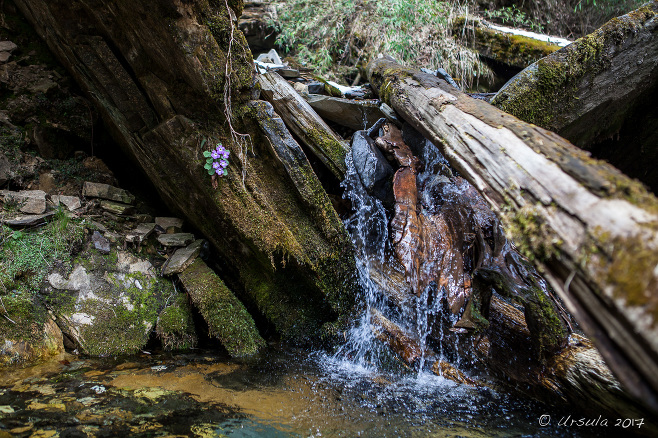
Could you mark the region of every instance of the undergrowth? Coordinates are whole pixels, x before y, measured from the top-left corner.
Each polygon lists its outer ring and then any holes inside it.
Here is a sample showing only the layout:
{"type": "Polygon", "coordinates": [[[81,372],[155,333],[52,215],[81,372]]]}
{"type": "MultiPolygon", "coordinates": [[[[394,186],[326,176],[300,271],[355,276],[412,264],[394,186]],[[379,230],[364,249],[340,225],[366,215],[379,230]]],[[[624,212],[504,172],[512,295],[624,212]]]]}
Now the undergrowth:
{"type": "Polygon", "coordinates": [[[81,243],[84,235],[84,226],[77,220],[68,218],[63,211],[59,211],[53,221],[40,228],[32,230],[14,230],[4,225],[0,226],[0,296],[9,296],[28,293],[37,293],[41,288],[47,275],[56,263],[60,263],[63,269],[70,270],[71,253],[73,248],[81,243]]]}
{"type": "Polygon", "coordinates": [[[277,43],[284,53],[295,57],[298,62],[334,79],[340,79],[341,66],[362,67],[377,53],[385,53],[410,66],[435,69],[442,66],[465,88],[470,88],[480,77],[492,75],[489,68],[481,62],[475,52],[457,43],[451,36],[450,25],[453,18],[468,11],[467,6],[454,2],[427,0],[293,0],[277,3],[279,34],[277,43]]]}

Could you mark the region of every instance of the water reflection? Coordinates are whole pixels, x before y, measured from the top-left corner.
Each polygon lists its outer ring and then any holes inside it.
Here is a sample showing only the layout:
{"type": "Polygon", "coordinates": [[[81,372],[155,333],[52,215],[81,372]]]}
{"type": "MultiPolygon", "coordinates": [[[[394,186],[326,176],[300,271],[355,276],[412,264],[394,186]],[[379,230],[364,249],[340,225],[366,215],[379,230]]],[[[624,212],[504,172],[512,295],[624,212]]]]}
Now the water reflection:
{"type": "Polygon", "coordinates": [[[64,356],[53,362],[22,369],[0,371],[0,437],[11,436],[108,437],[112,436],[279,437],[312,436],[335,437],[426,437],[463,436],[468,437],[511,436],[573,436],[576,431],[541,428],[537,420],[541,414],[552,410],[528,400],[516,399],[489,389],[473,389],[428,373],[391,374],[377,373],[360,365],[318,353],[287,349],[271,348],[259,357],[246,361],[235,361],[210,352],[176,355],[149,355],[119,359],[95,359],[79,360],[72,356],[64,356]]]}

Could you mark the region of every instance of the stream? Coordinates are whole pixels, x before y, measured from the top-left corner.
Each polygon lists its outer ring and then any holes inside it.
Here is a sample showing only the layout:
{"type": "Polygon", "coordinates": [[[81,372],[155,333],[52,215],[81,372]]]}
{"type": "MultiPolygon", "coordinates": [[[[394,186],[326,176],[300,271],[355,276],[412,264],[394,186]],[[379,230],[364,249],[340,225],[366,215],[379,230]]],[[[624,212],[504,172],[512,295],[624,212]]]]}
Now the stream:
{"type": "MultiPolygon", "coordinates": [[[[345,336],[346,342],[334,352],[300,350],[288,345],[271,344],[255,358],[237,360],[213,350],[196,350],[180,354],[149,352],[136,356],[112,358],[84,358],[66,354],[42,364],[0,371],[0,437],[112,437],[116,436],[275,437],[308,437],[315,436],[374,437],[407,436],[411,437],[574,436],[602,435],[594,428],[567,427],[557,423],[568,414],[492,384],[483,386],[464,385],[431,373],[424,354],[413,368],[403,363],[375,336],[371,319],[374,312],[378,312],[410,332],[423,349],[433,319],[442,311],[439,306],[426,306],[428,296],[411,297],[403,307],[395,308],[370,276],[373,266],[381,265],[390,255],[387,213],[381,202],[367,194],[355,172],[352,160],[348,158],[348,176],[343,184],[355,211],[345,222],[357,249],[357,266],[365,295],[363,315],[345,336]],[[539,418],[549,414],[553,420],[548,426],[540,426],[539,418]]],[[[444,160],[435,149],[426,149],[425,162],[437,164],[444,160]]],[[[443,357],[440,348],[433,359],[443,357]]],[[[419,181],[429,176],[420,174],[419,181]]]]}
{"type": "Polygon", "coordinates": [[[337,360],[323,354],[271,346],[257,358],[246,361],[233,360],[211,351],[200,350],[190,354],[156,354],[114,359],[78,359],[68,354],[48,363],[17,370],[0,371],[0,437],[111,437],[115,436],[276,437],[342,436],[346,437],[431,436],[491,437],[496,436],[587,436],[580,430],[556,426],[540,427],[537,421],[540,415],[548,414],[557,420],[562,414],[539,403],[488,389],[473,389],[428,373],[405,375],[375,372],[351,362],[337,360]]]}

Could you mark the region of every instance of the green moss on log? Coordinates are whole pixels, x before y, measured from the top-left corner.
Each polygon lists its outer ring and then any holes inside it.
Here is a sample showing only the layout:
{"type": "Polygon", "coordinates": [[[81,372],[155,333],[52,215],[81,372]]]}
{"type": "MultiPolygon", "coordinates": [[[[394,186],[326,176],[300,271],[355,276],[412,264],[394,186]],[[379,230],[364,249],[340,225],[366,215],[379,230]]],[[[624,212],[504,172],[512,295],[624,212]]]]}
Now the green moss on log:
{"type": "Polygon", "coordinates": [[[458,37],[464,34],[467,44],[477,50],[481,55],[515,67],[523,68],[560,49],[558,45],[536,39],[495,30],[488,27],[479,19],[468,19],[464,17],[458,17],[453,22],[453,35],[458,37]]]}
{"type": "Polygon", "coordinates": [[[201,259],[198,259],[183,272],[178,275],[185,288],[208,325],[210,335],[217,338],[232,356],[245,356],[255,354],[265,343],[257,331],[253,319],[244,306],[227,287],[224,283],[201,259]]]}
{"type": "Polygon", "coordinates": [[[597,30],[549,56],[538,61],[520,74],[494,97],[491,103],[501,109],[527,122],[535,124],[552,131],[558,131],[563,127],[560,118],[562,114],[569,111],[577,103],[577,94],[584,81],[590,81],[610,65],[612,56],[621,49],[621,44],[647,21],[655,17],[656,13],[650,3],[643,7],[622,17],[613,19],[597,30]]]}
{"type": "Polygon", "coordinates": [[[181,293],[177,293],[173,299],[171,305],[164,308],[158,317],[156,328],[156,333],[162,344],[165,350],[184,350],[195,347],[198,341],[194,325],[191,308],[188,301],[188,295],[181,293]]]}

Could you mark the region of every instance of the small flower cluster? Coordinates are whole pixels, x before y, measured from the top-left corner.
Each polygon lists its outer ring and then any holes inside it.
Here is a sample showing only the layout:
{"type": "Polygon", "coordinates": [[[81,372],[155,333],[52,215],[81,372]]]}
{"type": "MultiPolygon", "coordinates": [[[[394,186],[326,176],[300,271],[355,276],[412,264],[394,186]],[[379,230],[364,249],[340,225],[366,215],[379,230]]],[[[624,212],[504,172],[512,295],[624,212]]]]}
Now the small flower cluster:
{"type": "Polygon", "coordinates": [[[216,149],[209,151],[204,151],[203,154],[206,159],[206,163],[204,167],[208,172],[209,175],[213,175],[217,174],[221,177],[227,174],[228,158],[230,152],[224,148],[224,146],[220,143],[218,143],[216,149]]]}

